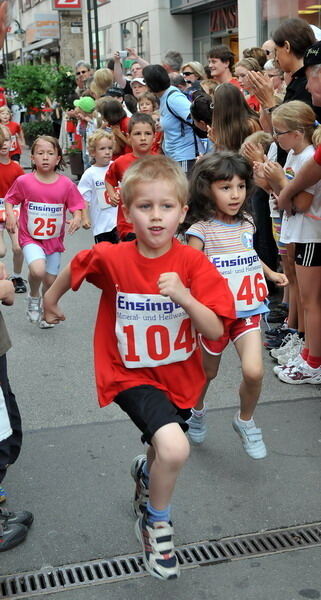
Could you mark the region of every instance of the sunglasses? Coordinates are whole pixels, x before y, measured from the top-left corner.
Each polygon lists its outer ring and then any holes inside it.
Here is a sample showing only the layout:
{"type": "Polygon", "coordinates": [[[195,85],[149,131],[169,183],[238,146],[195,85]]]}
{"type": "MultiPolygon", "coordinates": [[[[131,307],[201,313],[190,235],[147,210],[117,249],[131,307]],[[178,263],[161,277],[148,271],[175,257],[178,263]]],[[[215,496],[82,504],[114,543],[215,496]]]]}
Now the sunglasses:
{"type": "Polygon", "coordinates": [[[185,77],[186,76],[194,75],[194,73],[192,72],[184,72],[181,74],[185,77]]]}
{"type": "Polygon", "coordinates": [[[84,74],[88,72],[88,70],[83,70],[85,71],[80,71],[76,72],[76,75],[84,74]]]}

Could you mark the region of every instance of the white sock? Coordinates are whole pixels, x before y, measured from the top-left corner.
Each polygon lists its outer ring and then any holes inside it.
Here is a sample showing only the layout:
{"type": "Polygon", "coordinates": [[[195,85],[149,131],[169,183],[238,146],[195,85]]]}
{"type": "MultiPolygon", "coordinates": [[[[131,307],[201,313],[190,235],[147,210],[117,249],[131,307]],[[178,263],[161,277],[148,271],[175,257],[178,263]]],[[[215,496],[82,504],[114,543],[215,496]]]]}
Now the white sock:
{"type": "Polygon", "coordinates": [[[15,278],[21,278],[21,273],[17,274],[18,273],[13,272],[12,277],[15,278]]]}
{"type": "Polygon", "coordinates": [[[203,408],[201,410],[197,410],[194,408],[192,408],[192,412],[196,417],[200,417],[199,418],[204,416],[206,412],[206,405],[204,404],[203,408]]]}
{"type": "Polygon", "coordinates": [[[240,413],[238,413],[237,418],[239,422],[243,425],[248,426],[246,427],[251,427],[255,426],[255,423],[253,418],[252,416],[250,420],[244,420],[240,418],[240,413]]]}

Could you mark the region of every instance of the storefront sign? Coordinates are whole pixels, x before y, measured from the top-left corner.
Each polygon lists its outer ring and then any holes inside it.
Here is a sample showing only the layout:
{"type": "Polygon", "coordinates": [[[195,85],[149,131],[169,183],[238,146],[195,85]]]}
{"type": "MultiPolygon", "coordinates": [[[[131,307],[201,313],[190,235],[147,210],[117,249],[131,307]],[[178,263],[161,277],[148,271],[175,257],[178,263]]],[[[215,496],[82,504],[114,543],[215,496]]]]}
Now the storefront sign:
{"type": "Polygon", "coordinates": [[[58,15],[53,13],[39,13],[34,16],[36,17],[35,22],[31,24],[27,27],[26,34],[26,43],[29,44],[33,43],[34,41],[49,38],[59,39],[59,24],[58,15]]]}
{"type": "Polygon", "coordinates": [[[53,0],[53,4],[52,6],[54,10],[81,10],[81,0],[53,0]]]}
{"type": "Polygon", "coordinates": [[[217,9],[211,12],[210,23],[210,32],[218,32],[238,28],[238,20],[237,5],[233,5],[231,6],[217,9]]]}

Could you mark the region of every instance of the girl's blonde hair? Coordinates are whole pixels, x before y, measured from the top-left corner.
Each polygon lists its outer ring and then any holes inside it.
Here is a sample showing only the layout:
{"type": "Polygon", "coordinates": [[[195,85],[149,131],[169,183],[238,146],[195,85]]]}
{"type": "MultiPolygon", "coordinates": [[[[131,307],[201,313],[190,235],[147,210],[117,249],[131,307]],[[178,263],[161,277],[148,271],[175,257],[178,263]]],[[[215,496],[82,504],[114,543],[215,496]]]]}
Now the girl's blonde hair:
{"type": "Polygon", "coordinates": [[[188,67],[192,70],[199,80],[202,80],[206,78],[206,74],[203,66],[200,62],[196,61],[192,61],[187,63],[182,66],[181,71],[182,72],[188,67]]]}
{"type": "Polygon", "coordinates": [[[115,143],[115,139],[113,133],[106,131],[102,129],[97,129],[93,134],[89,136],[88,141],[88,149],[90,154],[92,155],[96,148],[97,143],[101,140],[105,138],[112,142],[114,147],[115,143]]]}
{"type": "Polygon", "coordinates": [[[11,118],[12,114],[12,113],[10,109],[7,105],[3,105],[5,106],[0,107],[0,117],[2,113],[7,112],[8,112],[11,118]]]}
{"type": "Polygon", "coordinates": [[[289,131],[303,131],[306,139],[315,146],[315,147],[321,143],[321,127],[316,118],[314,111],[308,104],[298,100],[294,100],[281,105],[274,110],[272,114],[272,124],[281,120],[289,131]]]}
{"type": "Polygon", "coordinates": [[[249,71],[261,72],[262,70],[261,66],[260,65],[257,60],[253,57],[248,57],[242,59],[236,63],[235,68],[239,66],[243,67],[249,71]]]}
{"type": "Polygon", "coordinates": [[[90,89],[95,95],[98,98],[105,95],[108,89],[112,86],[113,82],[113,73],[110,69],[106,68],[102,68],[95,71],[93,78],[93,80],[90,85],[90,89]]]}

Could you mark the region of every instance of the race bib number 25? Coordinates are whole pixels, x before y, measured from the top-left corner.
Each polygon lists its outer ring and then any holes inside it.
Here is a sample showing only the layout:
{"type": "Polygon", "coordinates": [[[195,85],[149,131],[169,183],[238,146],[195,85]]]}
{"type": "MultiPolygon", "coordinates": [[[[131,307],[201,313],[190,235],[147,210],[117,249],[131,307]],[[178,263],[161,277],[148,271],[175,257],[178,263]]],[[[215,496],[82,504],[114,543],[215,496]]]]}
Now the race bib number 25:
{"type": "Polygon", "coordinates": [[[64,204],[56,204],[29,202],[28,209],[28,230],[31,236],[35,239],[43,240],[55,238],[60,236],[64,215],[64,204]]]}
{"type": "Polygon", "coordinates": [[[154,367],[187,360],[196,349],[196,334],[189,317],[181,307],[162,295],[133,294],[118,292],[116,300],[116,333],[119,351],[124,365],[128,368],[154,367]]]}

